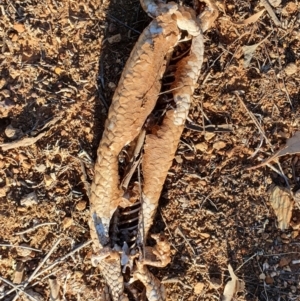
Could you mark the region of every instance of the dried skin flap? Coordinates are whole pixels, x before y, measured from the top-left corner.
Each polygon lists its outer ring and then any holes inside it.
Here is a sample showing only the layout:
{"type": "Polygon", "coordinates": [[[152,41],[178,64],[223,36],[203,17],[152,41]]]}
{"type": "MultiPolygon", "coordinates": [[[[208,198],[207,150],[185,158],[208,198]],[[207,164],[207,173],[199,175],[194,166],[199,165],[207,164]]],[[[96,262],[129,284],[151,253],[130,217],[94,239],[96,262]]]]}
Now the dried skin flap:
{"type": "Polygon", "coordinates": [[[294,202],[288,189],[278,186],[274,186],[270,191],[270,196],[269,200],[276,216],[277,218],[278,224],[278,228],[282,230],[288,229],[289,225],[292,215],[292,211],[294,202]]]}
{"type": "Polygon", "coordinates": [[[91,189],[90,204],[91,202],[91,215],[94,219],[91,223],[91,235],[95,245],[100,249],[99,238],[103,245],[107,244],[109,224],[111,217],[118,205],[123,193],[119,188],[118,161],[118,155],[124,146],[133,140],[139,133],[147,117],[153,109],[156,103],[161,86],[160,80],[162,77],[166,67],[165,56],[176,45],[179,35],[179,30],[175,22],[170,15],[164,15],[153,21],[150,24],[143,32],[135,46],[126,65],[117,88],[114,95],[105,126],[105,130],[98,149],[94,180],[91,189]],[[103,237],[98,237],[97,233],[103,233],[103,237]],[[97,232],[95,228],[95,222],[98,228],[97,232]]]}

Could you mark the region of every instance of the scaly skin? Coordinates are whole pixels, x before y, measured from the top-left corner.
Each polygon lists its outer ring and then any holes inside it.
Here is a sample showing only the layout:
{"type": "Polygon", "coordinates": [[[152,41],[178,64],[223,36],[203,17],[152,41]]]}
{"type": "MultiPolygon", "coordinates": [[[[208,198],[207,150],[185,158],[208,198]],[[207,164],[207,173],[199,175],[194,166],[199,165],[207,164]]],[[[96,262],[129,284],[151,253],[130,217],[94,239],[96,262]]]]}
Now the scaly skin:
{"type": "MultiPolygon", "coordinates": [[[[97,153],[97,160],[95,166],[95,176],[91,187],[90,204],[91,219],[90,224],[91,235],[95,254],[93,264],[98,265],[110,289],[109,293],[105,292],[103,299],[109,301],[109,294],[113,301],[127,301],[128,297],[124,293],[124,282],[121,269],[120,255],[118,250],[121,246],[113,249],[110,245],[109,228],[112,216],[119,205],[124,194],[123,190],[119,187],[120,183],[118,171],[118,155],[125,146],[133,141],[139,134],[147,118],[154,108],[161,89],[161,80],[168,64],[168,60],[181,36],[181,31],[185,30],[193,37],[190,53],[176,64],[175,80],[171,87],[176,107],[166,112],[161,125],[155,134],[146,135],[142,165],[143,176],[142,191],[142,208],[139,220],[137,243],[142,250],[155,214],[163,185],[174,156],[184,125],[188,112],[192,96],[202,65],[204,48],[201,28],[205,30],[210,27],[217,15],[214,4],[209,0],[204,0],[210,8],[197,17],[192,9],[180,6],[173,2],[166,4],[159,0],[141,0],[142,7],[151,17],[155,18],[143,32],[131,53],[123,72],[117,88],[114,94],[105,125],[105,129],[97,153]]],[[[157,247],[152,249],[147,247],[140,255],[151,252],[152,256],[135,261],[133,278],[138,279],[143,283],[146,289],[146,294],[149,301],[165,301],[164,286],[148,270],[145,265],[164,266],[170,262],[170,252],[167,242],[158,240],[157,247]]]]}

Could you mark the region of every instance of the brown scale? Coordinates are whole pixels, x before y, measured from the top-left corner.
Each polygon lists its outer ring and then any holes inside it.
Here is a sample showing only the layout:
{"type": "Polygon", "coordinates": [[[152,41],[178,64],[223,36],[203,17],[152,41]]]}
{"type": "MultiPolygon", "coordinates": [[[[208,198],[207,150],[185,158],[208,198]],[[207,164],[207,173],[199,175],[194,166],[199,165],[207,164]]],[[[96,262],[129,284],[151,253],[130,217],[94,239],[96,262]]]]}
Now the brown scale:
{"type": "MultiPolygon", "coordinates": [[[[119,207],[116,211],[113,217],[110,229],[111,245],[112,248],[116,244],[122,248],[125,241],[130,249],[134,249],[136,246],[136,240],[138,228],[138,221],[141,205],[139,198],[138,184],[138,174],[136,169],[132,176],[132,177],[125,194],[129,194],[132,201],[135,197],[135,201],[125,208],[119,207]]],[[[165,114],[168,109],[176,105],[174,102],[171,87],[175,79],[174,75],[176,70],[176,63],[190,53],[191,41],[187,39],[185,34],[183,33],[181,42],[174,49],[172,56],[169,60],[169,64],[162,79],[161,91],[154,109],[145,122],[144,127],[146,129],[146,133],[155,133],[159,128],[165,114]]],[[[124,147],[119,155],[119,175],[122,180],[135,161],[139,159],[142,153],[142,148],[138,158],[133,158],[137,138],[133,143],[124,147]]]]}

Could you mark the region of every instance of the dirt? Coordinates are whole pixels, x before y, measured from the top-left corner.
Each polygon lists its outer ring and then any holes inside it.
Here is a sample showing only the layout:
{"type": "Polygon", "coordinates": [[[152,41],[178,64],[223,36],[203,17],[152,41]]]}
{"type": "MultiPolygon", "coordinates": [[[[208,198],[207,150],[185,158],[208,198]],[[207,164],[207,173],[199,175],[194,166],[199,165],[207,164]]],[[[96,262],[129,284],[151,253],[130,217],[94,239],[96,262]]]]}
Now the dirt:
{"type": "MultiPolygon", "coordinates": [[[[281,231],[269,200],[269,190],[275,185],[289,188],[294,194],[299,189],[300,161],[297,154],[280,157],[280,165],[270,163],[285,175],[287,180],[268,166],[247,170],[279,149],[299,129],[300,121],[299,89],[300,73],[299,63],[300,25],[299,18],[300,6],[292,1],[283,1],[273,9],[282,25],[277,27],[267,11],[253,23],[243,24],[245,20],[263,9],[259,1],[219,1],[220,15],[214,27],[205,34],[205,59],[189,117],[196,125],[230,125],[232,131],[204,132],[185,129],[163,192],[152,232],[164,231],[171,243],[172,261],[166,268],[151,270],[158,278],[165,281],[168,300],[219,300],[229,279],[228,262],[232,265],[238,277],[245,282],[245,289],[237,295],[237,300],[300,300],[300,218],[299,203],[295,202],[289,229],[281,231]]],[[[2,0],[0,6],[0,144],[7,144],[27,138],[30,144],[0,151],[0,300],[29,300],[25,295],[16,297],[12,282],[18,283],[17,266],[24,265],[23,281],[30,279],[27,292],[38,300],[49,300],[49,279],[56,277],[61,286],[61,295],[63,300],[98,300],[104,284],[98,269],[91,266],[92,248],[89,242],[87,182],[93,179],[93,165],[111,98],[129,54],[140,33],[151,20],[142,10],[137,0],[119,1],[77,0],[12,1],[2,0]]]]}

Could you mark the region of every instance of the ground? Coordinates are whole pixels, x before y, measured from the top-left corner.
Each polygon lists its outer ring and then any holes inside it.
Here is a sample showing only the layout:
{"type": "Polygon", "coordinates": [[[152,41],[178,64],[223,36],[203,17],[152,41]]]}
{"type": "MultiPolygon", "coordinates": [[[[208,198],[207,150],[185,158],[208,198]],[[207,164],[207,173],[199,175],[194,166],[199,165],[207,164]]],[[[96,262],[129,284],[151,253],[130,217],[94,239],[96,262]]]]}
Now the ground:
{"type": "MultiPolygon", "coordinates": [[[[230,125],[230,132],[207,132],[185,129],[166,182],[152,232],[164,231],[171,243],[172,261],[166,268],[152,270],[158,278],[165,281],[168,300],[219,300],[229,279],[228,264],[232,264],[237,276],[245,282],[245,288],[237,296],[237,300],[300,300],[300,217],[299,204],[295,202],[290,225],[287,230],[281,231],[269,200],[270,188],[275,185],[288,188],[295,193],[299,188],[300,160],[297,154],[280,157],[279,162],[286,179],[267,166],[249,170],[279,149],[296,133],[300,126],[299,66],[300,24],[299,20],[300,6],[297,1],[272,1],[279,25],[264,11],[259,18],[256,14],[265,8],[258,1],[231,0],[218,3],[220,15],[213,28],[205,34],[205,58],[189,117],[197,125],[230,125]]],[[[31,276],[27,292],[37,300],[49,300],[49,278],[59,280],[63,300],[97,300],[104,285],[99,270],[91,266],[91,249],[88,224],[89,204],[86,187],[93,177],[93,165],[111,98],[129,54],[140,33],[150,20],[140,7],[138,0],[20,1],[2,0],[0,4],[0,141],[2,148],[0,155],[0,300],[29,300],[25,295],[17,297],[11,290],[20,277],[17,271],[20,266],[24,267],[24,280],[31,276]],[[12,143],[24,139],[28,140],[26,145],[12,143]],[[75,247],[81,250],[69,254],[75,247]],[[21,245],[32,249],[16,248],[21,245]]],[[[278,169],[278,164],[270,163],[278,169]]]]}

